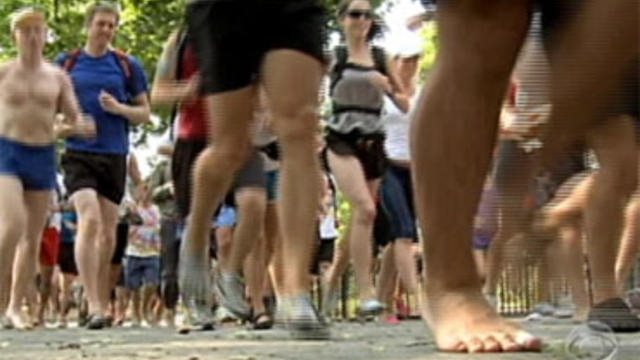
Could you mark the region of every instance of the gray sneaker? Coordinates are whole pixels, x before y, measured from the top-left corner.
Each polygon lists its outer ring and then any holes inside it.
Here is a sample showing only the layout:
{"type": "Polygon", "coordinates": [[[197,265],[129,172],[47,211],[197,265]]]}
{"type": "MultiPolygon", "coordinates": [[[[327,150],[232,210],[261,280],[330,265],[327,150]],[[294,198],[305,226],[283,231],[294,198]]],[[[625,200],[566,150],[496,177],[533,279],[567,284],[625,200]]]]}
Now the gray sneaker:
{"type": "Polygon", "coordinates": [[[369,316],[376,316],[380,314],[386,307],[376,299],[367,299],[360,301],[360,306],[358,312],[360,316],[368,317],[369,316]]]}
{"type": "Polygon", "coordinates": [[[185,320],[185,325],[189,330],[198,331],[207,331],[214,330],[214,323],[213,316],[208,305],[204,302],[199,302],[192,300],[184,303],[186,315],[185,320]]]}
{"type": "Polygon", "coordinates": [[[535,305],[532,310],[532,313],[536,313],[542,316],[553,316],[556,310],[556,308],[551,304],[546,302],[542,302],[535,305]]]}
{"type": "Polygon", "coordinates": [[[284,321],[285,326],[290,332],[293,338],[301,340],[326,340],[330,338],[330,332],[327,324],[317,311],[313,304],[309,294],[305,294],[283,299],[279,302],[278,317],[278,321],[284,321]]]}
{"type": "Polygon", "coordinates": [[[339,301],[339,292],[335,289],[331,289],[327,286],[324,293],[322,301],[322,314],[325,319],[330,319],[332,313],[336,307],[339,301]]]}
{"type": "Polygon", "coordinates": [[[0,315],[0,329],[9,330],[13,329],[13,325],[11,321],[5,316],[4,315],[0,315]]]}
{"type": "Polygon", "coordinates": [[[237,317],[243,320],[249,319],[251,314],[251,308],[247,303],[244,296],[245,287],[244,282],[240,275],[236,273],[219,273],[216,277],[216,291],[221,305],[223,306],[237,317]]]}

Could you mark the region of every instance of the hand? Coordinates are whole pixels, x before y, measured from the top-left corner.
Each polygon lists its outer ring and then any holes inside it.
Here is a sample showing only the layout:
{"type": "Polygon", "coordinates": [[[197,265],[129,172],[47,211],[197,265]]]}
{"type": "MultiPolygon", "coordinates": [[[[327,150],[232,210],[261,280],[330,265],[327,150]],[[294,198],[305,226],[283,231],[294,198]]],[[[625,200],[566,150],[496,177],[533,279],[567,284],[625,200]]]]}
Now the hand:
{"type": "Polygon", "coordinates": [[[80,119],[77,120],[74,130],[75,135],[80,137],[89,138],[95,138],[97,132],[96,127],[95,120],[91,116],[87,114],[83,114],[80,119]]]}
{"type": "Polygon", "coordinates": [[[379,72],[375,72],[370,79],[371,83],[379,90],[383,92],[388,94],[392,93],[392,87],[389,78],[385,76],[379,72]]]}
{"type": "Polygon", "coordinates": [[[116,115],[120,114],[121,105],[116,98],[107,92],[102,90],[99,95],[99,101],[102,108],[107,112],[116,115]]]}

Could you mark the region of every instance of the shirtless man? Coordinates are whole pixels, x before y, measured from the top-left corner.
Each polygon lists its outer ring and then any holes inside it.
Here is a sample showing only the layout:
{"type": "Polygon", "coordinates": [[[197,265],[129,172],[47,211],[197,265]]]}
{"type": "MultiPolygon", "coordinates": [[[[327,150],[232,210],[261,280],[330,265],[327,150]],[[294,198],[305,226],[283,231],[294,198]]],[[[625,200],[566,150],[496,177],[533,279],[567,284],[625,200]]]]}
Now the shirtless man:
{"type": "Polygon", "coordinates": [[[63,126],[65,134],[90,135],[95,131],[88,123],[80,120],[81,116],[69,77],[59,68],[45,61],[42,54],[46,37],[45,13],[33,8],[26,8],[15,13],[11,22],[11,34],[18,49],[18,57],[0,66],[0,155],[0,238],[0,274],[13,274],[11,289],[7,281],[0,282],[0,294],[10,294],[10,301],[7,308],[0,308],[0,314],[6,314],[6,318],[16,329],[27,329],[31,327],[21,312],[21,303],[34,283],[37,255],[37,250],[46,218],[51,194],[56,185],[55,118],[59,108],[67,119],[67,125],[63,126]],[[15,268],[11,271],[17,253],[15,268]]]}

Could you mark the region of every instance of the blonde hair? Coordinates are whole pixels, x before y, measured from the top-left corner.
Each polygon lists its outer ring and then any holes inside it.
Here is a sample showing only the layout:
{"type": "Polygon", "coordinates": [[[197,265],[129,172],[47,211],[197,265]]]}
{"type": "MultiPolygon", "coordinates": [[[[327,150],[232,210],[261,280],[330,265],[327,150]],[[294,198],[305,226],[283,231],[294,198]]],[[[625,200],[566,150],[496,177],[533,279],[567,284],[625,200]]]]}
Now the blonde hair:
{"type": "Polygon", "coordinates": [[[85,27],[89,26],[97,13],[106,13],[115,15],[116,19],[116,25],[119,24],[120,17],[120,13],[119,9],[117,5],[113,3],[105,1],[98,1],[89,6],[86,11],[85,16],[85,27]]]}
{"type": "Polygon", "coordinates": [[[20,9],[16,11],[11,15],[10,30],[13,33],[16,29],[18,27],[25,21],[32,18],[38,18],[44,23],[46,23],[46,16],[45,11],[36,7],[29,6],[31,7],[25,7],[20,9]]]}

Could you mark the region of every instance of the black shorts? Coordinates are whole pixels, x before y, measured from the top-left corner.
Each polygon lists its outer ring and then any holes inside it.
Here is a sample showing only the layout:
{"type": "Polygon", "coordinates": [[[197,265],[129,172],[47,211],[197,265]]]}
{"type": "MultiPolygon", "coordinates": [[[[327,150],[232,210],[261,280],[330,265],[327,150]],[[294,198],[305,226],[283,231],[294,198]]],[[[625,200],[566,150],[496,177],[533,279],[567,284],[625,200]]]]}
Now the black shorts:
{"type": "MultiPolygon", "coordinates": [[[[201,152],[206,148],[207,144],[206,140],[190,140],[178,139],[174,149],[172,163],[172,173],[175,189],[175,196],[179,217],[184,218],[188,215],[190,206],[193,165],[201,152]]],[[[264,170],[264,159],[256,148],[251,154],[247,162],[238,172],[235,177],[232,190],[225,200],[226,204],[233,205],[233,193],[239,189],[251,187],[266,188],[266,176],[264,170]]]]}
{"type": "Polygon", "coordinates": [[[60,268],[61,273],[66,274],[70,274],[77,275],[78,272],[75,260],[74,249],[74,243],[68,243],[60,242],[60,249],[58,257],[58,264],[60,268]]]}
{"type": "Polygon", "coordinates": [[[363,169],[366,180],[372,180],[381,178],[384,175],[387,165],[386,157],[384,149],[384,144],[385,138],[384,134],[362,134],[355,132],[344,134],[329,130],[326,136],[327,147],[335,154],[341,156],[355,156],[359,161],[363,169]]]}
{"type": "Polygon", "coordinates": [[[316,58],[322,63],[326,62],[324,48],[326,34],[325,27],[326,21],[324,8],[319,0],[205,0],[194,2],[187,7],[187,19],[190,42],[196,52],[203,80],[202,89],[206,95],[239,89],[250,85],[256,78],[265,54],[272,50],[285,49],[296,50],[316,58]]]}
{"type": "MultiPolygon", "coordinates": [[[[546,0],[538,0],[539,6],[542,12],[542,33],[546,49],[549,54],[550,61],[553,63],[554,59],[554,48],[559,40],[559,37],[580,13],[584,4],[589,1],[580,1],[574,0],[568,1],[546,0]]],[[[628,115],[637,119],[639,117],[640,99],[639,88],[640,66],[640,59],[636,59],[629,67],[623,78],[619,80],[619,84],[609,98],[605,116],[608,117],[619,115],[628,115]]],[[[637,121],[635,126],[638,127],[637,121]]]]}
{"type": "Polygon", "coordinates": [[[116,244],[113,256],[112,255],[111,264],[114,265],[121,265],[123,261],[125,253],[126,248],[128,244],[129,224],[127,223],[121,222],[117,224],[116,233],[116,244]]]}
{"type": "Polygon", "coordinates": [[[108,154],[70,150],[66,150],[65,154],[62,157],[61,163],[64,174],[64,183],[68,194],[72,194],[77,191],[88,188],[94,189],[101,196],[116,204],[120,203],[124,194],[127,168],[127,162],[126,155],[108,154]]]}

